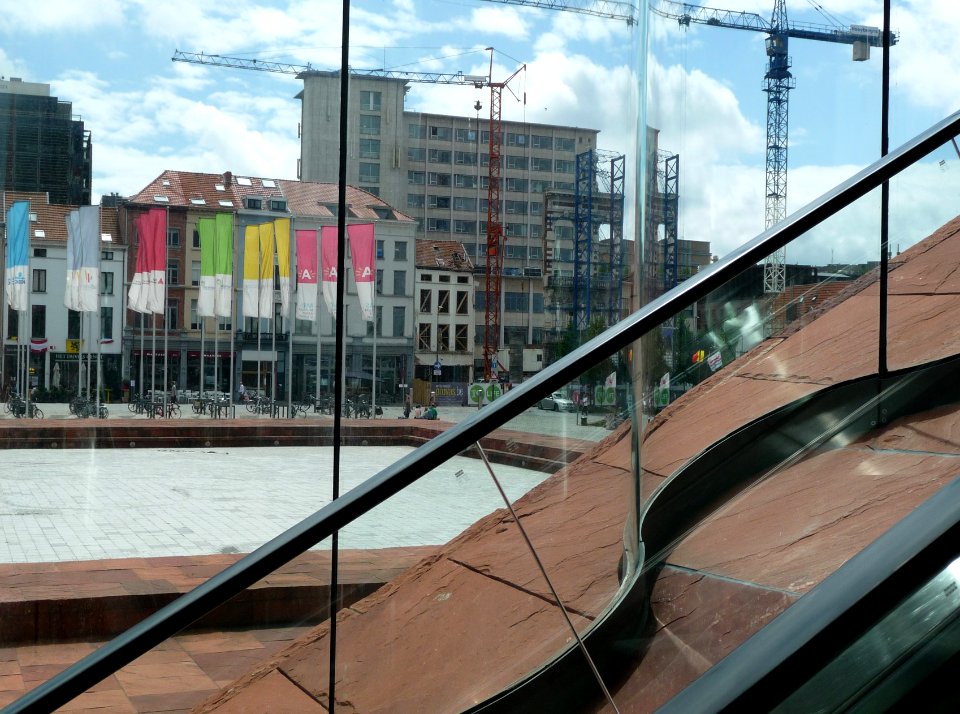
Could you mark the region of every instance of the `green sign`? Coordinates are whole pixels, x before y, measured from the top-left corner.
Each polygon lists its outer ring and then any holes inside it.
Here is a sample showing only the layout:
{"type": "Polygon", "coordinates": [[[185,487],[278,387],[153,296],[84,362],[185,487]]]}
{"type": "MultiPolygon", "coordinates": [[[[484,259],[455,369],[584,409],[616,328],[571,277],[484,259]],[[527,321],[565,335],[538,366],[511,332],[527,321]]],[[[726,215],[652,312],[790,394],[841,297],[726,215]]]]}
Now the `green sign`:
{"type": "Polygon", "coordinates": [[[595,388],[594,398],[595,400],[595,404],[599,406],[612,405],[616,402],[615,389],[612,387],[608,387],[601,385],[595,388]]]}
{"type": "Polygon", "coordinates": [[[484,395],[484,385],[477,383],[470,386],[468,393],[468,401],[470,404],[477,405],[482,402],[484,395]]]}
{"type": "Polygon", "coordinates": [[[491,402],[497,399],[503,393],[498,383],[492,383],[486,386],[486,392],[487,400],[491,402]]]}

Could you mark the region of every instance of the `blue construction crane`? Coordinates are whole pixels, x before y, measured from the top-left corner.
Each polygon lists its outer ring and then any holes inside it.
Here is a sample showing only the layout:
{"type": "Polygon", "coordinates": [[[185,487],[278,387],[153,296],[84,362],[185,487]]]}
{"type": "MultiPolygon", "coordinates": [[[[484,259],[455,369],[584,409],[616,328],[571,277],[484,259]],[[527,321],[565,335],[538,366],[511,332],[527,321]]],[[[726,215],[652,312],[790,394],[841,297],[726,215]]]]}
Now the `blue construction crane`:
{"type": "MultiPolygon", "coordinates": [[[[885,39],[880,28],[857,25],[840,27],[810,23],[792,23],[788,21],[784,0],[775,0],[770,21],[754,13],[718,9],[667,0],[651,0],[651,11],[663,17],[675,19],[685,28],[694,23],[718,27],[763,32],[767,34],[766,49],[768,60],[763,91],[767,93],[767,115],[765,229],[775,225],[786,216],[788,122],[789,90],[795,87],[788,50],[788,38],[813,40],[852,45],[854,61],[869,60],[869,48],[896,45],[897,37],[892,33],[885,39]]],[[[621,20],[632,24],[639,21],[635,2],[608,0],[486,0],[492,2],[567,11],[621,20]]],[[[764,292],[779,293],[785,289],[784,248],[767,258],[764,269],[764,292]]]]}

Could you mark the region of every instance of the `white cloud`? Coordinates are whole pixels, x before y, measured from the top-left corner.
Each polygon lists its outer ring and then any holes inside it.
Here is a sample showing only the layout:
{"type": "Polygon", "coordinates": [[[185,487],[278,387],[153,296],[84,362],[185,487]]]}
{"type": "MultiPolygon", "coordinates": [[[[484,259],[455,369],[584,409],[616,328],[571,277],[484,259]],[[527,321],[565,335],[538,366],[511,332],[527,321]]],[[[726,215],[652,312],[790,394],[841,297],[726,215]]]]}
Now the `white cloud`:
{"type": "Polygon", "coordinates": [[[66,32],[78,33],[109,28],[121,28],[126,24],[125,5],[121,0],[43,0],[43,2],[5,2],[2,12],[4,21],[0,25],[0,34],[22,34],[35,35],[66,32]]]}

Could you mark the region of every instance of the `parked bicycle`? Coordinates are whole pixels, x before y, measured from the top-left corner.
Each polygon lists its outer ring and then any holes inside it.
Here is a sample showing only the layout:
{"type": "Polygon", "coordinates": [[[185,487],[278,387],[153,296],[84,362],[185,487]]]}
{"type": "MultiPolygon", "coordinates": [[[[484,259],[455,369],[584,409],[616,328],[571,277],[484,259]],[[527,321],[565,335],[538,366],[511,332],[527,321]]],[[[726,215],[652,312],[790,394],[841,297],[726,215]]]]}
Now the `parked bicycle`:
{"type": "Polygon", "coordinates": [[[132,395],[128,403],[128,409],[135,414],[143,414],[148,409],[150,402],[145,396],[141,394],[132,395]]]}
{"type": "Polygon", "coordinates": [[[86,396],[78,395],[71,400],[69,406],[70,412],[80,418],[96,417],[102,419],[106,419],[109,415],[107,407],[101,403],[98,408],[96,401],[88,399],[86,396]]]}
{"type": "Polygon", "coordinates": [[[20,395],[14,394],[5,405],[6,411],[13,414],[14,418],[23,418],[29,413],[29,418],[43,418],[43,412],[36,404],[32,402],[28,405],[20,395]]]}

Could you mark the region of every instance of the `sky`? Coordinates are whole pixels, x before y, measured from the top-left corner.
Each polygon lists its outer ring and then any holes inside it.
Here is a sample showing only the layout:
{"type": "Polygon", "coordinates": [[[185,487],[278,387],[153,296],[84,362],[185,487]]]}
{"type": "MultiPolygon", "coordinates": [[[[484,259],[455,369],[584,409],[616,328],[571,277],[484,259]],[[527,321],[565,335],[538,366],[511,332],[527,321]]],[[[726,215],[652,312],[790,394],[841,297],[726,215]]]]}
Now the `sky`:
{"type": "MultiPolygon", "coordinates": [[[[503,93],[503,118],[599,128],[599,147],[628,154],[628,193],[635,176],[637,109],[645,99],[649,124],[660,130],[660,147],[681,156],[681,237],[708,241],[718,256],[763,230],[766,115],[764,33],[692,25],[685,30],[666,17],[631,27],[617,20],[474,0],[358,0],[351,7],[351,67],[488,74],[492,46],[494,80],[503,80],[525,63],[526,67],[503,93]],[[648,82],[640,82],[640,28],[649,31],[648,82]]],[[[70,102],[93,136],[94,196],[135,193],[166,169],[296,178],[301,83],[293,76],[171,62],[175,50],[274,60],[336,70],[340,63],[340,0],[236,0],[230,3],[195,0],[45,0],[42,4],[0,0],[0,76],[50,84],[52,94],[70,102]]],[[[881,52],[875,49],[869,62],[851,62],[849,46],[794,40],[790,46],[796,85],[790,99],[788,213],[878,158],[881,52]]],[[[953,47],[960,30],[960,4],[952,0],[894,0],[893,27],[900,39],[891,53],[891,144],[892,148],[956,109],[960,92],[960,52],[953,47]]],[[[895,240],[908,244],[956,213],[944,181],[960,175],[957,153],[944,151],[925,167],[918,168],[893,192],[895,240]]],[[[870,259],[875,209],[869,198],[808,240],[810,246],[829,243],[836,260],[870,259]]],[[[881,0],[787,0],[790,22],[880,25],[881,0]]],[[[474,101],[489,107],[489,90],[413,83],[406,109],[474,116],[474,101]]],[[[770,17],[773,0],[711,0],[710,5],[770,17]]]]}

